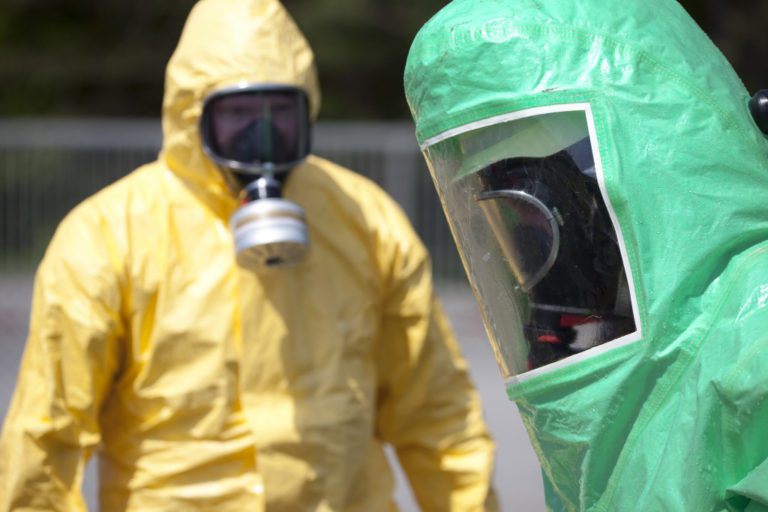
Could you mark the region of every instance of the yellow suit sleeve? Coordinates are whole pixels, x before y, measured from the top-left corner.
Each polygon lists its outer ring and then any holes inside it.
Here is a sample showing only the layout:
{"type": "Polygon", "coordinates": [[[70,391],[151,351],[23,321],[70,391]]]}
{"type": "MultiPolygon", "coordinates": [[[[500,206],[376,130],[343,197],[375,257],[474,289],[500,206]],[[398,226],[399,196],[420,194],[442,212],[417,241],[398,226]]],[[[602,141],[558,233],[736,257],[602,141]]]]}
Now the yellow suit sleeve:
{"type": "Polygon", "coordinates": [[[397,230],[401,238],[387,249],[380,250],[380,254],[389,254],[382,335],[378,345],[378,355],[380,380],[377,428],[384,441],[393,445],[422,510],[461,511],[497,510],[498,506],[491,484],[494,447],[483,418],[480,399],[467,372],[467,366],[440,304],[434,293],[429,259],[425,249],[403,217],[397,215],[386,224],[397,230]]]}
{"type": "Polygon", "coordinates": [[[15,390],[0,439],[0,511],[22,510],[79,511],[87,509],[80,490],[84,467],[90,454],[100,443],[99,410],[118,364],[117,341],[121,335],[118,307],[119,293],[99,228],[81,221],[83,216],[67,218],[59,228],[36,274],[29,334],[15,390]]]}

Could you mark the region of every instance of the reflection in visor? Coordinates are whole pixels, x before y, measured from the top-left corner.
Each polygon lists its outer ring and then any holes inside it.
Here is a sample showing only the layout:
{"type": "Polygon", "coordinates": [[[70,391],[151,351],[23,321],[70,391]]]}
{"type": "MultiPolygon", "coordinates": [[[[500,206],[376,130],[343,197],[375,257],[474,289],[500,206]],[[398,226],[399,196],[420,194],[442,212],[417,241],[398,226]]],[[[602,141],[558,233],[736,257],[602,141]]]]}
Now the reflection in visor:
{"type": "Polygon", "coordinates": [[[265,169],[279,170],[294,165],[308,154],[308,101],[305,93],[299,89],[286,87],[238,89],[213,94],[205,103],[201,120],[201,134],[204,148],[209,156],[219,163],[240,170],[250,170],[259,171],[265,169]]]}
{"type": "Polygon", "coordinates": [[[479,203],[493,231],[522,290],[527,292],[542,279],[552,266],[556,258],[559,246],[559,231],[554,215],[540,200],[522,191],[510,190],[483,192],[478,195],[479,203]]]}

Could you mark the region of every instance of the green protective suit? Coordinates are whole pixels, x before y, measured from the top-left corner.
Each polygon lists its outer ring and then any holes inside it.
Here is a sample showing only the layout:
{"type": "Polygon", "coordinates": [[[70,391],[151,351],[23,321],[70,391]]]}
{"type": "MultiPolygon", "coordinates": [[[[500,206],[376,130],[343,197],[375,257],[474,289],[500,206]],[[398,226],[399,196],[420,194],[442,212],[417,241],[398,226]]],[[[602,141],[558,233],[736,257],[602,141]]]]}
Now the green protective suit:
{"type": "Polygon", "coordinates": [[[494,510],[494,495],[489,489],[493,449],[465,363],[433,290],[428,254],[399,207],[373,182],[314,155],[292,172],[283,190],[284,197],[305,209],[310,241],[308,257],[298,265],[253,272],[238,267],[228,220],[239,204],[212,163],[204,156],[196,129],[203,98],[210,92],[242,81],[280,83],[304,88],[316,115],[320,99],[311,49],[283,7],[275,1],[203,0],[194,7],[168,69],[163,115],[164,143],[158,160],[139,169],[79,205],[61,223],[37,272],[28,343],[0,443],[0,510],[80,511],[85,508],[79,487],[88,455],[99,453],[101,510],[108,511],[392,511],[394,480],[382,447],[391,443],[424,510],[494,510]]]}
{"type": "Polygon", "coordinates": [[[768,143],[746,108],[749,95],[728,62],[677,2],[666,0],[607,3],[595,0],[455,0],[432,18],[416,36],[405,68],[405,88],[420,144],[470,123],[526,109],[587,102],[592,110],[607,195],[623,237],[639,311],[641,339],[529,379],[508,381],[508,396],[517,404],[542,467],[549,511],[768,511],[768,143]]]}

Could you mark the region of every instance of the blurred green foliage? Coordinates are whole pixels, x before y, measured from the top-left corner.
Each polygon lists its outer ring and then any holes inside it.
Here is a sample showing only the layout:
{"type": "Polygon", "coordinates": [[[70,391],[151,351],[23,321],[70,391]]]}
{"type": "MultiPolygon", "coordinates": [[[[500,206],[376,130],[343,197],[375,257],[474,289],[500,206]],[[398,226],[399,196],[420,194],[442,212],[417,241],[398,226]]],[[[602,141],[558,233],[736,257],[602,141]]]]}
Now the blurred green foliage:
{"type": "MultiPolygon", "coordinates": [[[[4,0],[0,5],[0,116],[123,116],[158,117],[160,110],[165,65],[173,50],[187,14],[195,0],[164,0],[160,2],[131,2],[112,0],[4,0]]],[[[438,0],[286,0],[285,4],[305,33],[316,52],[323,94],[322,119],[404,119],[409,116],[402,89],[402,72],[410,42],[420,26],[447,2],[438,0]]],[[[683,4],[730,60],[751,92],[768,86],[768,46],[764,43],[768,20],[768,0],[685,0],[683,4]]]]}

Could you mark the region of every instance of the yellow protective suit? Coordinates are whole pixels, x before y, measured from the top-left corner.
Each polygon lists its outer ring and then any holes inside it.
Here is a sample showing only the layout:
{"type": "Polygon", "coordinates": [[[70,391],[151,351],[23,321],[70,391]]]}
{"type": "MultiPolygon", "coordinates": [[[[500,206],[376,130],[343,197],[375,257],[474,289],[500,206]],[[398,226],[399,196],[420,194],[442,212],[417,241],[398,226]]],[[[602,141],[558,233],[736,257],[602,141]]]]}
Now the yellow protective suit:
{"type": "Polygon", "coordinates": [[[489,486],[493,449],[464,362],[433,292],[428,255],[400,209],[371,181],[312,155],[288,177],[283,196],[305,208],[311,245],[307,260],[297,266],[252,272],[237,267],[228,220],[238,205],[218,171],[203,155],[196,130],[202,100],[210,91],[242,81],[287,83],[306,89],[315,114],[320,102],[311,49],[282,7],[276,1],[202,0],[193,10],[168,69],[163,113],[164,147],[158,160],[139,169],[79,205],[62,221],[37,272],[28,344],[0,445],[0,510],[84,510],[79,489],[86,460],[91,453],[100,453],[100,503],[103,511],[208,511],[309,510],[366,511],[393,510],[393,479],[381,447],[391,442],[424,510],[477,510],[496,507],[489,486]]]}

